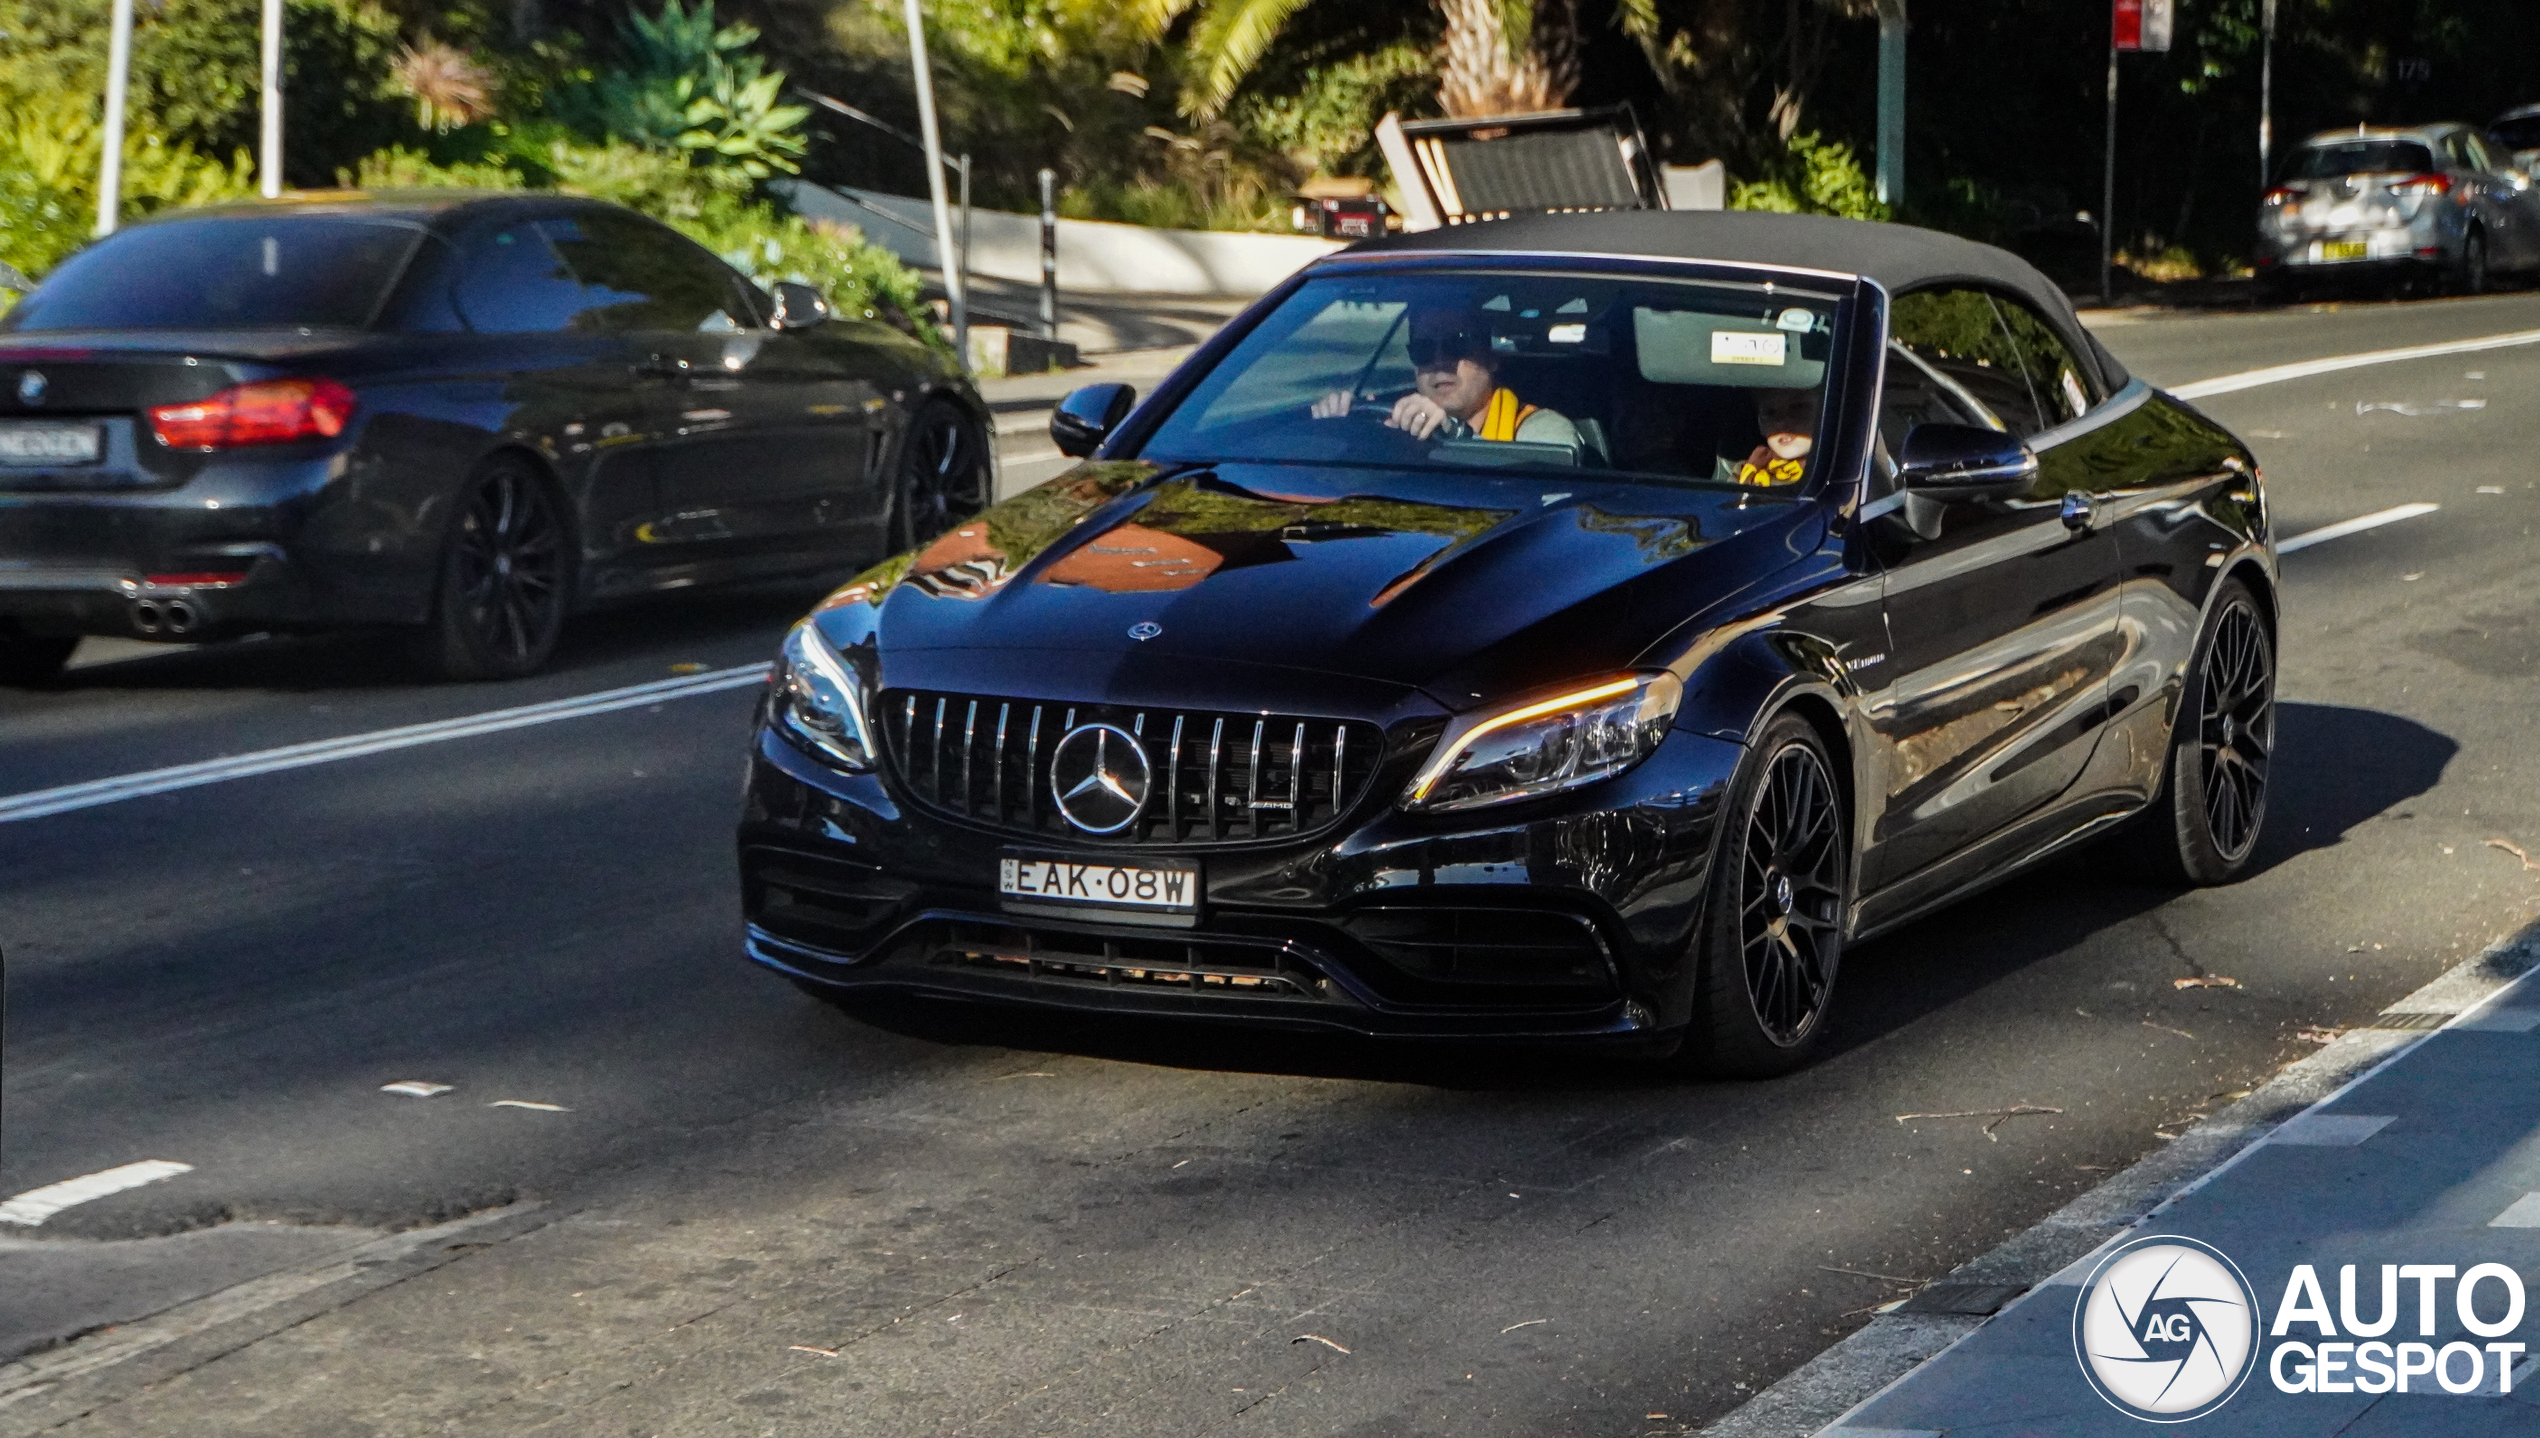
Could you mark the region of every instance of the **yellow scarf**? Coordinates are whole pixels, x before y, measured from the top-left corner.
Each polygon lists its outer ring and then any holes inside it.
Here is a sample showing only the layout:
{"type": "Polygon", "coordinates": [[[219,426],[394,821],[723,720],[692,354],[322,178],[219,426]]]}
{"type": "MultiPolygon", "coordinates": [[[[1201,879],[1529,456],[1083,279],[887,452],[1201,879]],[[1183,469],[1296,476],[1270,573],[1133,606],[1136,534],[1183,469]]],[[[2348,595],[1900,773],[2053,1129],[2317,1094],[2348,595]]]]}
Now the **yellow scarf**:
{"type": "Polygon", "coordinates": [[[1752,454],[1740,463],[1735,482],[1743,485],[1773,487],[1797,483],[1804,475],[1805,459],[1787,459],[1772,455],[1768,448],[1760,448],[1756,453],[1765,455],[1765,462],[1759,466],[1752,454]]]}
{"type": "Polygon", "coordinates": [[[1477,432],[1482,440],[1505,442],[1513,441],[1520,426],[1539,410],[1536,406],[1523,404],[1512,390],[1500,386],[1490,397],[1477,432]]]}

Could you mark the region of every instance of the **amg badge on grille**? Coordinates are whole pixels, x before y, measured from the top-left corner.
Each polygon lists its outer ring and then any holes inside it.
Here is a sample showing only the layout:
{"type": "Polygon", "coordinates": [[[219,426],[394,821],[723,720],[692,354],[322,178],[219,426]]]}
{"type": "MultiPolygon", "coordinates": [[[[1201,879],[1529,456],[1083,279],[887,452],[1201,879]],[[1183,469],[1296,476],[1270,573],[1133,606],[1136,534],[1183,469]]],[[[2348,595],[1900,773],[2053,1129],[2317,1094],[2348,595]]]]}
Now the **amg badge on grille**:
{"type": "Polygon", "coordinates": [[[1132,825],[1144,808],[1152,786],[1151,767],[1136,736],[1109,724],[1087,724],[1070,731],[1056,746],[1051,759],[1051,790],[1060,813],[1078,829],[1095,834],[1115,833],[1132,825]]]}

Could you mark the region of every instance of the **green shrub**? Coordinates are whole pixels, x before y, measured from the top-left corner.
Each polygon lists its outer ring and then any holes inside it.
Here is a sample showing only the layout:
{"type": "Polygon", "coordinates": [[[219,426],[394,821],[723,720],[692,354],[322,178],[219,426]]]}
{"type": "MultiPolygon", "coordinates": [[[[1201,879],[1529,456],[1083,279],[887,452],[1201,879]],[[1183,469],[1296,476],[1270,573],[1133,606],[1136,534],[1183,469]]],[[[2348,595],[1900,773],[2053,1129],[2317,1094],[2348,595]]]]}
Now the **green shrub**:
{"type": "Polygon", "coordinates": [[[1735,185],[1729,198],[1730,209],[1825,214],[1857,219],[1885,221],[1893,217],[1889,206],[1876,198],[1875,188],[1848,144],[1824,141],[1814,132],[1791,135],[1783,159],[1764,177],[1735,185]]]}
{"type": "MultiPolygon", "coordinates": [[[[71,96],[59,94],[0,101],[0,262],[36,279],[89,240],[94,223],[104,136],[97,116],[71,96]]],[[[133,219],[161,209],[243,198],[255,192],[252,163],[242,151],[227,165],[197,153],[192,147],[146,130],[128,129],[125,139],[120,214],[133,219]]]]}

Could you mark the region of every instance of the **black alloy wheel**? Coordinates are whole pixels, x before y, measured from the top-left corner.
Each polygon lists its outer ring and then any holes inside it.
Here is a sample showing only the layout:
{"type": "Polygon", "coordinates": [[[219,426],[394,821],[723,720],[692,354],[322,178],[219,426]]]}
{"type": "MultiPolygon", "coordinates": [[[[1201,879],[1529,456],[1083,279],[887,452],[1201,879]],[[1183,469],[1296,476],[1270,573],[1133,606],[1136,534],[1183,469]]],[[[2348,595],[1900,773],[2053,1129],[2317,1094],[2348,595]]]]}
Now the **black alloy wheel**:
{"type": "Polygon", "coordinates": [[[1723,812],[1724,832],[1708,895],[1694,1027],[1683,1058],[1722,1075],[1763,1078],[1795,1070],[1819,1057],[1843,949],[1850,852],[1848,809],[1824,740],[1804,719],[1787,713],[1774,721],[1751,751],[1723,812]]]}
{"type": "Polygon", "coordinates": [[[2158,880],[2202,886],[2230,882],[2246,873],[2264,826],[2276,732],[2274,693],[2276,664],[2272,636],[2253,593],[2237,579],[2227,582],[2198,650],[2172,743],[2163,792],[2139,822],[2137,841],[2158,880]]]}
{"type": "Polygon", "coordinates": [[[444,678],[463,680],[519,677],[536,671],[552,656],[570,605],[571,553],[560,504],[545,476],[521,456],[502,456],[481,468],[462,491],[454,514],[433,611],[424,637],[427,663],[444,678]]]}
{"type": "Polygon", "coordinates": [[[0,618],[0,685],[25,686],[41,684],[57,678],[79,643],[78,636],[49,636],[26,633],[15,621],[0,618]]]}
{"type": "Polygon", "coordinates": [[[911,422],[901,442],[897,471],[888,502],[890,546],[894,553],[917,547],[988,507],[990,470],[985,442],[975,421],[950,402],[935,399],[921,408],[911,422]]]}

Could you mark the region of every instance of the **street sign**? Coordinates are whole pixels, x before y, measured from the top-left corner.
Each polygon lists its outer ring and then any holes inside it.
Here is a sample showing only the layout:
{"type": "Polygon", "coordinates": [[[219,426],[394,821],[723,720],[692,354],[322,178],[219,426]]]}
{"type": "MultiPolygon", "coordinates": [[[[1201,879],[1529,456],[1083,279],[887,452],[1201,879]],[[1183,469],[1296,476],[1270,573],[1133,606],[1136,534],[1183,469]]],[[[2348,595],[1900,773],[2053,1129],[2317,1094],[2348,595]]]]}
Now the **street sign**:
{"type": "Polygon", "coordinates": [[[2176,0],[2113,0],[2113,48],[2122,52],[2165,52],[2170,49],[2174,27],[2176,0]]]}

